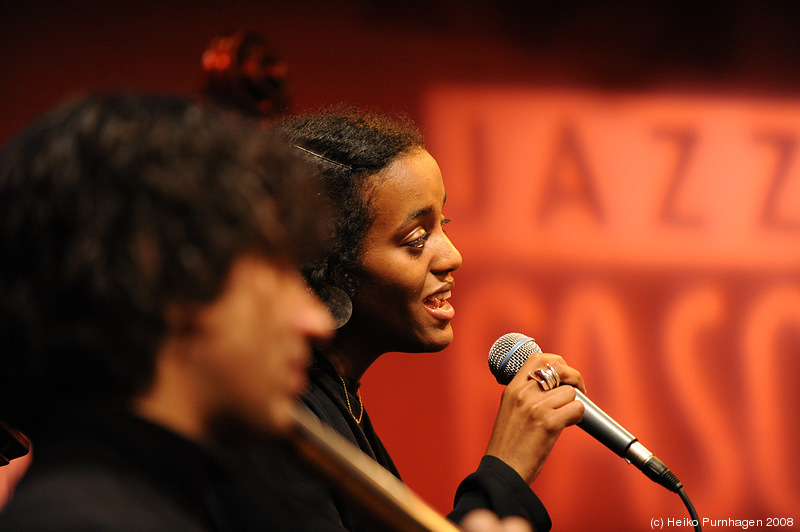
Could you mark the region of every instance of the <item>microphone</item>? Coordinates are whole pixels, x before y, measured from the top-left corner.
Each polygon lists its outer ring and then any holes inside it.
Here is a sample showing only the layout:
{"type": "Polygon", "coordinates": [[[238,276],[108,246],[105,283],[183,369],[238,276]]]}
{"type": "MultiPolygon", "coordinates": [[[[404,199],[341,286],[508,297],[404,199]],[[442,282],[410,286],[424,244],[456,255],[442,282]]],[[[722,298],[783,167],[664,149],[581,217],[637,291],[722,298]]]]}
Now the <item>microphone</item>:
{"type": "MultiPolygon", "coordinates": [[[[639,469],[652,480],[674,492],[679,493],[683,485],[670,470],[629,432],[585,396],[581,391],[576,389],[576,398],[584,404],[585,412],[582,420],[578,426],[618,455],[639,469]]],[[[488,360],[490,368],[498,383],[507,385],[530,355],[536,353],[543,353],[532,337],[519,333],[507,333],[496,340],[490,350],[488,360]]]]}

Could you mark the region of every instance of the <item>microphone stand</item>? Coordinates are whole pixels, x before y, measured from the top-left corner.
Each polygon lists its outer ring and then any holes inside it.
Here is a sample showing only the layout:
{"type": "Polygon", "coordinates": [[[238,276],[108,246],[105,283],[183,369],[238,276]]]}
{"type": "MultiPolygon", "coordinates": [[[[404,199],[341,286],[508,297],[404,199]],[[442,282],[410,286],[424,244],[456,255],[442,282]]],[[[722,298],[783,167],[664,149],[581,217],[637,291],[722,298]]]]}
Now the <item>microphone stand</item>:
{"type": "Polygon", "coordinates": [[[331,428],[325,425],[309,411],[300,406],[293,413],[295,423],[289,438],[299,456],[330,482],[342,489],[357,504],[397,532],[459,532],[459,528],[436,511],[392,474],[331,428]]]}

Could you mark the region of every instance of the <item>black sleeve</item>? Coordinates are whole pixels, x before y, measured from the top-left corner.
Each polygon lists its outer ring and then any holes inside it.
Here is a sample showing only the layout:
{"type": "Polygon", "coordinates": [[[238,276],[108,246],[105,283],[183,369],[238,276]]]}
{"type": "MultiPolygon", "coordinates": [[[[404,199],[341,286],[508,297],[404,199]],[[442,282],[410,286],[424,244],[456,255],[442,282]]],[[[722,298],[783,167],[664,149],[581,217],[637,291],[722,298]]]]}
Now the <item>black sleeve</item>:
{"type": "Polygon", "coordinates": [[[484,455],[477,470],[462,481],[456,493],[454,510],[447,517],[455,523],[459,523],[469,511],[483,508],[491,510],[500,517],[519,516],[528,520],[536,532],[549,531],[552,524],[546,509],[539,499],[517,472],[498,458],[484,455]]]}

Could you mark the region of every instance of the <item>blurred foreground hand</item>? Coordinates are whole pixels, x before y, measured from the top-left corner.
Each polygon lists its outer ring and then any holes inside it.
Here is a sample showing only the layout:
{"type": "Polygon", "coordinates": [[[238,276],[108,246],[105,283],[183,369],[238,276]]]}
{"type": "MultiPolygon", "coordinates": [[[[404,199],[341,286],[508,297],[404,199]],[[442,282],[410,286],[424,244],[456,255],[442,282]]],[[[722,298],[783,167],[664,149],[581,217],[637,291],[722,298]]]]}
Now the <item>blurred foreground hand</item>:
{"type": "Polygon", "coordinates": [[[461,522],[461,528],[466,532],[533,532],[529,523],[520,517],[508,517],[501,520],[495,514],[488,510],[475,510],[467,515],[461,522]]]}

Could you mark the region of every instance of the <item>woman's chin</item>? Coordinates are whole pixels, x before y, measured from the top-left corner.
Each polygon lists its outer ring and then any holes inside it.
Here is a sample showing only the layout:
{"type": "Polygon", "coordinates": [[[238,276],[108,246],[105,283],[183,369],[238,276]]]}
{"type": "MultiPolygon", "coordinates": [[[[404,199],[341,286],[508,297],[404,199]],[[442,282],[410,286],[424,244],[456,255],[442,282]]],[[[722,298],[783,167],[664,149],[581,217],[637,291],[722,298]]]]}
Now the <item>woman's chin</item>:
{"type": "Polygon", "coordinates": [[[438,331],[434,334],[429,335],[423,343],[424,347],[419,351],[424,352],[438,352],[443,350],[449,346],[452,342],[454,337],[452,327],[448,324],[446,328],[438,331]]]}

